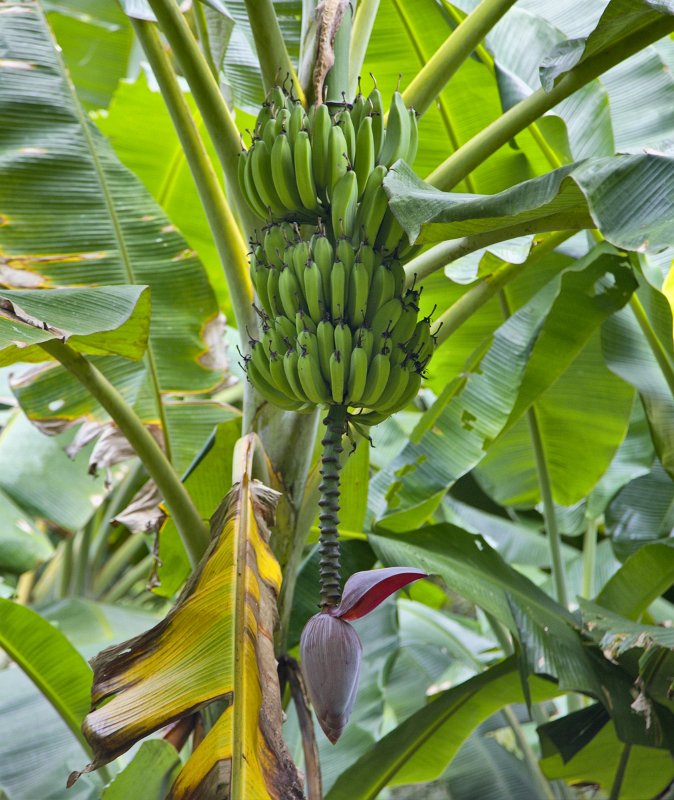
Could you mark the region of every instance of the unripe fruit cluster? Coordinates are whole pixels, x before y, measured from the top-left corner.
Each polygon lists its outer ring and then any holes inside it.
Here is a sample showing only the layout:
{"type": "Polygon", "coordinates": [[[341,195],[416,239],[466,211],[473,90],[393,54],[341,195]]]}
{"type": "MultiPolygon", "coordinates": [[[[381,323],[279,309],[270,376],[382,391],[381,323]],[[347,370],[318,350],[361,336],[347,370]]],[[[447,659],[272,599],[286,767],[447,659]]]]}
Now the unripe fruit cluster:
{"type": "Polygon", "coordinates": [[[290,410],[305,411],[323,403],[350,406],[354,421],[373,425],[408,404],[418,392],[422,374],[435,346],[429,318],[418,319],[420,292],[413,287],[404,289],[404,272],[398,260],[384,260],[380,252],[363,242],[356,249],[350,240],[341,237],[334,248],[329,238],[317,228],[310,237],[296,225],[286,223],[270,227],[251,255],[252,275],[260,301],[263,333],[260,341],[251,340],[252,351],[247,363],[248,377],[269,401],[290,410]]]}
{"type": "Polygon", "coordinates": [[[394,94],[386,130],[382,98],[376,87],[366,99],[360,92],[353,104],[330,109],[325,104],[314,107],[309,114],[280,87],[274,88],[259,113],[250,150],[241,153],[239,179],[244,196],[255,213],[270,221],[259,241],[251,242],[251,273],[261,307],[262,339],[251,339],[251,354],[245,358],[248,378],[266,399],[283,408],[308,412],[318,405],[347,405],[352,422],[374,425],[408,404],[415,397],[435,344],[429,318],[418,319],[420,289],[406,287],[400,256],[411,249],[402,242],[403,230],[389,208],[383,181],[389,167],[401,157],[412,164],[417,150],[417,124],[414,109],[406,109],[399,91],[394,94]]]}

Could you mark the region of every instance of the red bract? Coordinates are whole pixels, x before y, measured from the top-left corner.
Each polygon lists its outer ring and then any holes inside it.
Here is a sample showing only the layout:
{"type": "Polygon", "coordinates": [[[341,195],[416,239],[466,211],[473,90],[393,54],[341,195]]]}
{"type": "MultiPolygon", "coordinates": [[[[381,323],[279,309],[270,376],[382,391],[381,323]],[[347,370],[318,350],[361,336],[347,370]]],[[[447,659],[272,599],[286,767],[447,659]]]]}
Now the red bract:
{"type": "Polygon", "coordinates": [[[394,591],[427,575],[419,570],[408,568],[388,568],[356,573],[346,580],[341,605],[325,609],[311,618],[303,630],[300,642],[302,668],[309,696],[319,723],[328,738],[333,744],[337,742],[348,720],[354,703],[358,685],[362,646],[357,633],[347,620],[360,618],[375,608],[394,591]]]}

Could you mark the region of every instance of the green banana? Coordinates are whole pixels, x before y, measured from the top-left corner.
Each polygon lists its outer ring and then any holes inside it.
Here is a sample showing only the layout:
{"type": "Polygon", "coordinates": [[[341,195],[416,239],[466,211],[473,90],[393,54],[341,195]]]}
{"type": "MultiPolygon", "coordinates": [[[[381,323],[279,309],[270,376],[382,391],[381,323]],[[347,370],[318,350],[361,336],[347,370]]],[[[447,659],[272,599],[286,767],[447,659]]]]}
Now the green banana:
{"type": "Polygon", "coordinates": [[[305,270],[311,258],[311,249],[309,243],[301,240],[294,248],[292,252],[292,266],[298,281],[303,282],[305,270]]]}
{"type": "Polygon", "coordinates": [[[288,131],[290,120],[290,112],[287,107],[277,112],[275,123],[275,136],[277,137],[283,132],[287,133],[288,131]]]}
{"type": "Polygon", "coordinates": [[[252,173],[257,190],[265,207],[270,208],[272,213],[278,216],[285,214],[285,209],[275,189],[271,168],[271,155],[270,150],[264,140],[257,140],[251,149],[252,173]]]}
{"type": "Polygon", "coordinates": [[[300,209],[303,205],[297,188],[292,149],[287,134],[283,130],[276,138],[271,153],[271,164],[274,186],[281,201],[287,210],[291,211],[300,209]]]}
{"type": "Polygon", "coordinates": [[[267,295],[271,310],[270,317],[275,318],[284,314],[283,306],[281,302],[279,289],[280,271],[276,269],[269,269],[267,276],[267,295]]]}
{"type": "Polygon", "coordinates": [[[330,357],[330,385],[333,402],[341,405],[344,399],[346,367],[340,351],[336,350],[330,357]]]}
{"type": "Polygon", "coordinates": [[[310,317],[317,325],[322,319],[326,309],[322,283],[322,277],[319,269],[315,262],[309,260],[306,265],[304,272],[303,279],[306,301],[310,317]]]}
{"type": "Polygon", "coordinates": [[[316,332],[316,325],[310,316],[303,311],[305,310],[301,309],[295,314],[295,326],[298,336],[305,330],[315,334],[316,332]]]}
{"type": "Polygon", "coordinates": [[[416,372],[410,372],[408,382],[406,388],[398,399],[396,408],[393,410],[402,410],[415,398],[418,393],[421,383],[421,375],[416,372]]]}
{"type": "Polygon", "coordinates": [[[404,367],[399,364],[392,364],[388,380],[384,391],[376,407],[379,412],[384,412],[395,409],[398,401],[407,387],[411,373],[404,367]]]}
{"type": "Polygon", "coordinates": [[[332,202],[332,194],[339,180],[346,174],[348,167],[348,163],[347,144],[342,129],[337,125],[332,125],[329,132],[328,148],[327,157],[325,178],[326,192],[329,200],[332,202]]]}
{"type": "Polygon", "coordinates": [[[404,345],[409,341],[413,334],[417,323],[418,308],[412,303],[406,302],[403,305],[400,317],[392,330],[391,343],[391,347],[398,345],[404,345]]]}
{"type": "Polygon", "coordinates": [[[325,319],[318,323],[316,335],[320,365],[323,376],[327,382],[330,378],[330,357],[335,350],[334,331],[332,323],[329,320],[325,319]]]}
{"type": "Polygon", "coordinates": [[[299,378],[298,365],[299,357],[296,351],[290,349],[284,356],[283,362],[284,370],[288,382],[292,390],[298,401],[307,402],[308,398],[302,388],[299,378]]]}
{"type": "Polygon", "coordinates": [[[346,312],[348,295],[347,276],[345,265],[341,261],[337,261],[333,264],[330,276],[330,310],[333,321],[337,320],[342,318],[346,312]]]}
{"type": "Polygon", "coordinates": [[[407,154],[403,156],[409,165],[413,166],[417,153],[418,147],[418,123],[416,111],[412,107],[408,111],[410,123],[410,137],[407,154]]]}
{"type": "Polygon", "coordinates": [[[278,114],[283,109],[287,108],[287,94],[281,86],[275,85],[270,89],[269,96],[269,100],[271,104],[274,115],[278,114]]]}
{"type": "Polygon", "coordinates": [[[344,361],[346,375],[349,371],[351,354],[353,347],[353,336],[350,326],[343,321],[334,326],[334,332],[335,350],[339,350],[343,361],[344,361]]]}
{"type": "Polygon", "coordinates": [[[294,169],[297,188],[303,208],[312,211],[318,210],[317,188],[312,163],[312,147],[309,135],[306,131],[301,130],[297,134],[294,145],[294,169]]]}
{"type": "Polygon", "coordinates": [[[257,116],[254,130],[262,129],[268,120],[272,118],[273,115],[271,103],[266,100],[262,105],[260,110],[257,116]]]}
{"type": "Polygon", "coordinates": [[[374,347],[374,337],[370,327],[361,326],[355,333],[354,338],[356,345],[364,350],[368,363],[371,359],[374,347]]]}
{"type": "Polygon", "coordinates": [[[401,316],[403,304],[399,298],[396,297],[383,304],[376,313],[372,321],[372,332],[375,340],[386,331],[392,331],[401,316]]]}
{"type": "Polygon", "coordinates": [[[362,198],[358,210],[355,225],[355,232],[357,238],[374,246],[378,236],[382,222],[388,209],[388,199],[385,193],[382,183],[387,171],[386,167],[379,165],[372,170],[367,180],[362,198]]]}
{"type": "Polygon", "coordinates": [[[404,234],[404,230],[388,206],[380,227],[375,243],[375,247],[379,249],[384,254],[390,255],[397,252],[401,247],[404,234]]]}
{"type": "Polygon", "coordinates": [[[326,186],[329,143],[330,134],[332,127],[332,121],[328,108],[324,103],[316,107],[313,118],[312,135],[311,139],[313,176],[321,199],[327,200],[326,186]]]}
{"type": "Polygon", "coordinates": [[[269,401],[283,409],[287,410],[298,411],[303,410],[303,402],[291,400],[261,375],[255,364],[250,361],[246,365],[246,370],[248,377],[255,388],[269,401]]]}
{"type": "Polygon", "coordinates": [[[281,272],[279,280],[279,294],[284,311],[289,318],[294,319],[301,306],[302,296],[299,283],[296,278],[293,270],[286,266],[281,272]]]}
{"type": "Polygon", "coordinates": [[[273,316],[272,310],[272,306],[269,299],[268,290],[268,267],[259,267],[251,270],[251,274],[257,295],[264,310],[270,317],[273,316]]]}
{"type": "Polygon", "coordinates": [[[384,128],[384,120],[385,114],[382,96],[375,83],[375,86],[368,97],[368,101],[372,110],[370,112],[373,118],[373,132],[375,147],[375,154],[378,161],[384,142],[385,133],[384,128]]]}
{"type": "Polygon", "coordinates": [[[243,192],[249,205],[256,215],[263,219],[269,218],[269,211],[265,206],[255,186],[252,170],[252,162],[251,151],[249,150],[243,162],[244,166],[243,179],[243,192]]]}
{"type": "Polygon", "coordinates": [[[379,264],[374,270],[368,296],[368,302],[366,310],[366,318],[371,324],[378,310],[395,296],[395,281],[392,271],[384,264],[379,264]]]}
{"type": "Polygon", "coordinates": [[[300,383],[304,392],[311,402],[317,405],[326,404],[330,402],[330,395],[327,385],[322,376],[317,355],[310,354],[307,350],[303,350],[299,356],[298,365],[298,371],[300,383]]]}
{"type": "Polygon", "coordinates": [[[265,234],[263,242],[264,253],[268,264],[282,270],[284,264],[283,255],[287,245],[286,239],[280,226],[276,225],[272,225],[265,234]]]}
{"type": "Polygon", "coordinates": [[[337,123],[343,132],[347,147],[347,153],[350,164],[353,166],[356,154],[356,133],[349,109],[344,109],[338,116],[337,123]]]}
{"type": "Polygon", "coordinates": [[[350,114],[355,130],[358,131],[360,123],[365,115],[369,112],[370,108],[368,101],[361,92],[360,83],[360,78],[358,84],[358,92],[353,102],[350,114]]]}
{"type": "Polygon", "coordinates": [[[287,378],[284,367],[284,356],[273,352],[270,361],[270,372],[274,382],[274,386],[291,400],[298,400],[287,378]]]}
{"type": "Polygon", "coordinates": [[[379,163],[389,167],[396,161],[407,156],[410,143],[411,131],[409,114],[399,91],[394,91],[386,129],[384,144],[378,158],[379,163]]]}
{"type": "Polygon", "coordinates": [[[359,193],[359,200],[363,196],[368,178],[376,165],[374,136],[372,126],[372,117],[368,115],[363,118],[358,128],[355,156],[353,160],[354,170],[357,176],[359,193]]]}
{"type": "Polygon", "coordinates": [[[297,335],[296,326],[291,320],[282,313],[274,315],[274,323],[280,335],[284,341],[287,341],[287,347],[294,347],[297,335]]]}
{"type": "Polygon", "coordinates": [[[291,111],[288,126],[288,134],[291,145],[294,149],[299,132],[302,131],[306,124],[307,120],[307,116],[301,103],[295,103],[291,111]]]}
{"type": "Polygon", "coordinates": [[[361,261],[356,261],[351,271],[349,278],[349,288],[347,310],[347,316],[351,325],[355,328],[363,324],[366,313],[369,289],[370,279],[367,269],[361,261]]]}
{"type": "Polygon", "coordinates": [[[352,351],[349,372],[347,395],[346,403],[355,404],[359,402],[365,388],[368,371],[368,359],[362,347],[356,346],[352,351]]]}
{"type": "Polygon", "coordinates": [[[273,379],[269,370],[269,361],[264,349],[264,345],[259,340],[251,340],[251,347],[250,362],[253,363],[259,372],[266,381],[273,385],[273,379]]]}
{"type": "Polygon", "coordinates": [[[359,403],[365,407],[374,408],[378,400],[385,390],[389,376],[391,367],[389,358],[385,355],[378,353],[372,360],[369,366],[364,390],[359,403]]]}
{"type": "Polygon", "coordinates": [[[358,184],[355,172],[349,168],[342,176],[333,187],[331,198],[331,217],[334,235],[349,238],[353,236],[355,226],[358,198],[358,184]]]}
{"type": "Polygon", "coordinates": [[[331,275],[334,258],[334,249],[330,241],[326,236],[321,234],[313,238],[312,243],[312,250],[313,258],[317,265],[321,273],[326,303],[328,302],[331,284],[331,275]]]}

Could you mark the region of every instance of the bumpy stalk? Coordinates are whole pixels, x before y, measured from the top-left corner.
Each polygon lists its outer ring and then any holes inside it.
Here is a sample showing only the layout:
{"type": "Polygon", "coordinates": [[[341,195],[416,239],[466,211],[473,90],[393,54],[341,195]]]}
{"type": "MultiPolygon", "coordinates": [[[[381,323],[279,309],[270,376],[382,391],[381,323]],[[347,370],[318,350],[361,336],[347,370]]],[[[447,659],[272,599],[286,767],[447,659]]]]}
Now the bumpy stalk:
{"type": "Polygon", "coordinates": [[[322,442],[321,474],[322,480],[319,489],[320,496],[319,503],[320,511],[319,518],[320,540],[319,544],[320,560],[320,604],[322,608],[332,607],[339,604],[341,592],[340,587],[339,537],[338,530],[339,516],[340,479],[342,444],[342,438],[346,431],[347,412],[344,405],[331,405],[324,421],[326,432],[322,442]]]}

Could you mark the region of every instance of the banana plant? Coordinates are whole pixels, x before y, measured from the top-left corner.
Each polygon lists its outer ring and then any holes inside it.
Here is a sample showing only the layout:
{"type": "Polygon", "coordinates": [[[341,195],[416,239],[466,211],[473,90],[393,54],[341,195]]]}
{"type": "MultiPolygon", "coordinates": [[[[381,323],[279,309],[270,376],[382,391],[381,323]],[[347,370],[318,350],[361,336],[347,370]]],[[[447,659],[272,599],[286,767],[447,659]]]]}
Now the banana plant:
{"type": "MultiPolygon", "coordinates": [[[[62,740],[62,764],[45,758],[45,772],[0,768],[0,787],[10,798],[70,790],[86,797],[124,797],[142,773],[148,797],[394,798],[397,786],[436,781],[454,797],[503,796],[496,776],[462,773],[472,753],[490,751],[513,779],[513,796],[574,797],[574,784],[592,784],[608,798],[650,797],[671,790],[674,717],[667,684],[673,646],[661,622],[670,616],[672,467],[668,410],[674,388],[671,277],[674,211],[672,7],[649,0],[609,0],[579,14],[573,4],[500,0],[379,4],[378,0],[303,2],[300,10],[272,2],[129,0],[96,4],[8,0],[1,4],[0,147],[6,177],[0,186],[0,361],[3,371],[0,500],[13,522],[0,529],[0,645],[22,671],[1,670],[0,683],[39,709],[62,740]],[[33,449],[48,464],[35,491],[36,460],[17,456],[33,449]]],[[[15,735],[0,747],[0,764],[15,763],[45,744],[2,704],[15,735]]]]}

